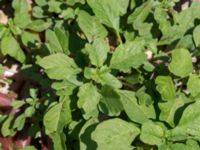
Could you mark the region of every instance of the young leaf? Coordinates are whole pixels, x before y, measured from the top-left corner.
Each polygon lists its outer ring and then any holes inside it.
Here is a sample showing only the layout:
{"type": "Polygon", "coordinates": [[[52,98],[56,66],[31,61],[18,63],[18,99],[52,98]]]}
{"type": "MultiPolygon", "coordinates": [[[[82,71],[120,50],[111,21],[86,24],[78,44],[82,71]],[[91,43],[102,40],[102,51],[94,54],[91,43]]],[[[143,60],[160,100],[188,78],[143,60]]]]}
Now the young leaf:
{"type": "Polygon", "coordinates": [[[93,140],[97,143],[97,149],[108,150],[114,149],[117,150],[130,150],[134,148],[131,145],[131,144],[135,138],[140,132],[140,131],[137,127],[130,123],[117,118],[115,119],[111,119],[103,122],[97,125],[96,129],[93,131],[91,136],[93,140]]]}
{"type": "Polygon", "coordinates": [[[142,40],[136,40],[132,42],[128,42],[123,45],[121,45],[118,47],[116,49],[111,59],[110,66],[111,68],[121,70],[119,71],[127,72],[132,68],[137,68],[141,66],[146,60],[146,56],[144,52],[144,41],[142,40]]]}
{"type": "Polygon", "coordinates": [[[63,79],[67,79],[72,76],[77,74],[81,71],[75,63],[73,59],[64,54],[60,53],[56,53],[58,54],[53,54],[45,57],[43,58],[37,62],[39,65],[45,69],[45,71],[50,78],[53,79],[61,80],[63,79]]]}
{"type": "Polygon", "coordinates": [[[186,49],[176,49],[172,51],[172,60],[169,66],[169,68],[170,72],[171,72],[175,75],[183,78],[187,76],[191,73],[192,73],[193,69],[192,59],[190,54],[188,50],[186,49]],[[185,61],[182,61],[183,60],[185,61]]]}
{"type": "Polygon", "coordinates": [[[103,85],[108,85],[115,88],[121,88],[122,86],[121,82],[114,76],[109,72],[111,72],[109,68],[106,66],[104,66],[99,69],[98,68],[94,69],[95,68],[90,68],[86,67],[84,71],[84,74],[85,78],[94,80],[94,81],[103,85]]]}

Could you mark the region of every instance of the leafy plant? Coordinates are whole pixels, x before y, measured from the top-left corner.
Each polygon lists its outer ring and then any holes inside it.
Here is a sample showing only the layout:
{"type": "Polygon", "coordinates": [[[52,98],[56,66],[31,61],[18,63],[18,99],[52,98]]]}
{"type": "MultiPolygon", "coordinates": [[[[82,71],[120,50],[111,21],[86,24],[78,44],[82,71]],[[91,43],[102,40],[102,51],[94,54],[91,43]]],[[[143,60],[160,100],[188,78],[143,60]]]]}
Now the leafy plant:
{"type": "Polygon", "coordinates": [[[1,129],[0,143],[3,149],[15,149],[32,150],[37,149],[74,150],[122,150],[135,149],[140,150],[152,149],[167,150],[190,149],[199,150],[200,134],[199,130],[200,122],[200,78],[199,74],[200,28],[200,3],[195,1],[185,10],[179,9],[183,1],[175,0],[52,0],[15,0],[11,1],[1,0],[0,5],[0,49],[0,79],[5,79],[4,74],[6,66],[18,64],[18,74],[22,79],[18,80],[11,76],[10,91],[14,83],[22,81],[26,83],[24,88],[12,91],[18,95],[12,98],[0,95],[0,103],[1,113],[0,117],[1,129]],[[25,146],[20,144],[21,134],[26,140],[25,146]]]}

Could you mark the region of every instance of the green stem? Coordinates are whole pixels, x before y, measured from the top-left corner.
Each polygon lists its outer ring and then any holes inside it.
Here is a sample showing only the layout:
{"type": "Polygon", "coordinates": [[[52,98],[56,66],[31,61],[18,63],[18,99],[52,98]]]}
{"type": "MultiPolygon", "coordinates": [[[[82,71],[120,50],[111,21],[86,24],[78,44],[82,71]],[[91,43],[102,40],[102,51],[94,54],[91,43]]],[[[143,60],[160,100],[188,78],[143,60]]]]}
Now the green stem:
{"type": "Polygon", "coordinates": [[[117,38],[119,43],[122,44],[123,43],[119,32],[117,31],[115,31],[117,38]]]}

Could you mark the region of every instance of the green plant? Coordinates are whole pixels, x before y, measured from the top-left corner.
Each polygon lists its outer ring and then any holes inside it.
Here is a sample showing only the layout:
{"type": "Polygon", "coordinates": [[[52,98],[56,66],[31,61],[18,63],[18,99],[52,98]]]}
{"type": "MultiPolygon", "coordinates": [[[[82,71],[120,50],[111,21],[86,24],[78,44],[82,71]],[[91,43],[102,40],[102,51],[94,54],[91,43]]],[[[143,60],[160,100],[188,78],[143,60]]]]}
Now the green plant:
{"type": "MultiPolygon", "coordinates": [[[[15,0],[11,2],[2,0],[0,3],[3,11],[10,13],[0,13],[0,52],[3,60],[0,69],[3,75],[3,66],[10,61],[19,64],[19,74],[26,78],[30,84],[25,89],[26,96],[19,95],[13,102],[9,112],[2,111],[0,118],[2,137],[13,137],[22,132],[26,132],[26,138],[31,137],[31,141],[25,149],[40,149],[45,148],[59,150],[71,149],[106,150],[153,149],[166,150],[191,149],[198,150],[200,139],[200,101],[199,51],[200,45],[200,2],[192,2],[190,7],[185,10],[176,9],[182,3],[177,0],[56,0],[15,0]]],[[[12,149],[20,149],[15,141],[12,149]]]]}

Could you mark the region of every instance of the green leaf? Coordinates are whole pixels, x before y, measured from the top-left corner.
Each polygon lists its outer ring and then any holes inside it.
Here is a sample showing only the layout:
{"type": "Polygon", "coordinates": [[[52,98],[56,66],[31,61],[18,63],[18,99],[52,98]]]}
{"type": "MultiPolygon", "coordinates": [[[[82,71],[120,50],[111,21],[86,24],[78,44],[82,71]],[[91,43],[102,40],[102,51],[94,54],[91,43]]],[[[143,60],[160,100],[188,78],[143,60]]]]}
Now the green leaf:
{"type": "Polygon", "coordinates": [[[184,102],[182,98],[180,96],[179,98],[171,100],[167,102],[161,103],[158,104],[161,111],[159,119],[168,123],[169,123],[170,126],[174,127],[175,123],[174,123],[176,120],[176,114],[177,110],[183,106],[184,104],[184,102]]]}
{"type": "Polygon", "coordinates": [[[58,53],[57,54],[53,54],[45,57],[38,61],[37,63],[42,67],[46,70],[45,71],[50,78],[53,79],[61,80],[63,79],[67,79],[72,76],[77,74],[81,71],[75,63],[73,59],[64,54],[58,53]]]}
{"type": "Polygon", "coordinates": [[[126,13],[129,2],[129,0],[95,0],[87,0],[88,3],[90,7],[91,7],[95,14],[97,18],[99,18],[100,21],[107,26],[116,30],[117,31],[119,30],[120,18],[120,16],[124,15],[126,13]]]}
{"type": "Polygon", "coordinates": [[[54,31],[50,30],[46,30],[45,34],[46,40],[49,42],[47,42],[49,45],[51,50],[56,53],[60,52],[62,53],[69,54],[68,43],[69,40],[68,37],[67,33],[63,30],[59,28],[55,28],[55,30],[54,31]]]}
{"type": "Polygon", "coordinates": [[[89,55],[90,61],[91,59],[91,64],[92,64],[98,67],[101,67],[105,61],[107,57],[107,54],[109,50],[109,46],[108,43],[107,43],[102,39],[96,39],[91,46],[91,44],[86,44],[85,50],[89,55]]]}
{"type": "Polygon", "coordinates": [[[33,48],[32,47],[34,48],[37,47],[37,43],[41,42],[39,36],[36,34],[29,32],[24,31],[21,36],[22,42],[25,46],[33,48]]]}
{"type": "Polygon", "coordinates": [[[115,88],[121,88],[122,86],[121,82],[114,76],[109,72],[111,72],[109,68],[106,66],[104,66],[99,69],[98,68],[94,69],[95,68],[90,68],[86,67],[84,71],[84,74],[85,78],[94,80],[96,82],[101,84],[102,85],[108,85],[115,88]]]}
{"type": "Polygon", "coordinates": [[[91,83],[85,83],[87,84],[83,84],[80,88],[78,94],[79,99],[77,104],[79,108],[83,110],[83,115],[85,119],[89,119],[90,117],[94,118],[98,116],[98,111],[97,106],[101,98],[101,96],[97,90],[97,88],[91,83]]]}
{"type": "Polygon", "coordinates": [[[74,89],[82,85],[82,82],[78,81],[75,76],[72,76],[72,77],[67,80],[66,80],[59,82],[54,82],[51,87],[56,90],[56,94],[61,96],[63,95],[67,95],[65,96],[70,95],[72,94],[74,89]]]}
{"type": "Polygon", "coordinates": [[[144,23],[144,22],[150,14],[153,8],[154,8],[155,2],[153,0],[149,0],[145,2],[141,5],[142,6],[136,8],[134,12],[128,17],[128,23],[132,23],[134,28],[135,29],[139,31],[139,35],[140,35],[147,39],[150,38],[150,39],[152,38],[151,29],[153,24],[151,23],[144,23]]]}
{"type": "Polygon", "coordinates": [[[91,139],[91,135],[92,133],[95,129],[98,122],[97,119],[91,119],[86,122],[85,123],[80,130],[79,134],[80,150],[92,150],[97,148],[97,146],[96,142],[95,142],[91,139]]]}
{"type": "Polygon", "coordinates": [[[77,20],[80,27],[82,31],[83,31],[87,38],[89,42],[91,42],[98,38],[105,38],[107,35],[108,34],[105,28],[95,16],[91,16],[90,14],[85,11],[80,11],[78,15],[78,19],[77,20]]]}
{"type": "Polygon", "coordinates": [[[77,3],[85,4],[85,0],[67,0],[66,2],[67,4],[72,6],[76,4],[77,3]]]}
{"type": "Polygon", "coordinates": [[[18,131],[22,130],[24,126],[26,118],[24,114],[22,114],[20,115],[16,118],[12,127],[12,128],[17,130],[18,131]]]}
{"type": "Polygon", "coordinates": [[[48,1],[48,11],[51,12],[56,13],[60,13],[61,11],[61,5],[62,3],[58,1],[57,1],[52,0],[48,1]]]}
{"type": "Polygon", "coordinates": [[[49,28],[52,24],[53,23],[49,20],[45,22],[45,21],[39,19],[37,20],[32,21],[30,24],[28,24],[27,28],[33,31],[40,32],[41,32],[49,28]]]}
{"type": "Polygon", "coordinates": [[[121,90],[119,90],[120,98],[123,105],[124,109],[130,120],[131,120],[138,123],[143,123],[148,121],[150,117],[151,118],[156,118],[155,113],[153,105],[147,106],[145,105],[147,104],[139,104],[135,96],[135,93],[131,91],[121,90]]]}
{"type": "Polygon", "coordinates": [[[187,83],[187,88],[191,95],[191,96],[195,97],[199,95],[200,93],[200,77],[198,75],[192,74],[189,76],[189,79],[187,83]]]}
{"type": "Polygon", "coordinates": [[[131,145],[131,144],[135,138],[140,132],[140,130],[132,124],[117,118],[115,119],[111,119],[103,122],[97,125],[96,129],[93,131],[91,136],[93,140],[97,143],[97,149],[102,150],[112,150],[110,149],[119,150],[130,150],[134,148],[131,145]]]}
{"type": "Polygon", "coordinates": [[[112,87],[108,86],[103,86],[101,92],[102,96],[103,96],[101,100],[100,101],[100,108],[101,112],[110,116],[118,116],[123,109],[124,109],[121,100],[120,102],[120,97],[119,95],[112,87]]]}
{"type": "Polygon", "coordinates": [[[186,49],[176,49],[172,51],[172,60],[170,64],[169,63],[169,68],[170,72],[171,72],[175,75],[183,78],[187,76],[191,73],[192,73],[193,69],[192,59],[190,54],[188,50],[186,49]],[[182,61],[183,60],[185,61],[182,61]]]}
{"type": "Polygon", "coordinates": [[[70,105],[68,97],[61,98],[62,101],[53,106],[45,113],[43,121],[44,123],[46,134],[50,134],[56,132],[62,132],[64,126],[66,126],[71,120],[71,114],[70,105]]]}
{"type": "Polygon", "coordinates": [[[144,143],[151,145],[159,145],[164,144],[165,140],[165,132],[162,126],[151,121],[147,122],[146,122],[143,124],[142,125],[141,131],[140,138],[144,143]]]}
{"type": "Polygon", "coordinates": [[[36,6],[32,8],[33,10],[32,11],[32,15],[37,18],[44,18],[45,16],[44,15],[44,11],[41,7],[37,6],[36,6]]]}
{"type": "Polygon", "coordinates": [[[52,134],[50,136],[53,142],[53,149],[58,150],[67,150],[65,140],[66,142],[66,136],[64,132],[63,133],[59,133],[58,132],[54,133],[50,133],[52,134]]]}
{"type": "Polygon", "coordinates": [[[4,122],[3,123],[1,127],[1,133],[4,137],[9,136],[11,136],[14,132],[12,128],[11,129],[11,124],[13,120],[13,116],[8,116],[4,122]]]}
{"type": "Polygon", "coordinates": [[[20,47],[20,46],[14,37],[10,36],[6,36],[2,39],[1,44],[1,51],[3,55],[8,55],[14,58],[18,61],[22,63],[25,61],[25,55],[23,51],[20,47]]]}
{"type": "Polygon", "coordinates": [[[27,26],[31,21],[30,15],[29,12],[30,7],[31,7],[28,1],[26,0],[13,0],[12,5],[12,6],[15,10],[14,17],[15,15],[14,20],[14,22],[17,26],[22,28],[26,28],[27,26]]]}
{"type": "Polygon", "coordinates": [[[20,150],[38,150],[33,146],[27,146],[22,149],[20,150]]]}
{"type": "Polygon", "coordinates": [[[144,41],[142,40],[136,40],[132,42],[128,42],[124,44],[117,47],[111,59],[110,66],[113,69],[117,69],[124,72],[128,72],[131,68],[137,68],[141,66],[146,60],[146,56],[144,52],[144,41]]]}
{"type": "Polygon", "coordinates": [[[155,82],[157,86],[156,87],[157,91],[161,94],[162,99],[166,101],[174,100],[176,96],[176,90],[173,82],[171,77],[169,76],[158,76],[155,81],[155,82]]]}
{"type": "Polygon", "coordinates": [[[193,32],[193,37],[196,47],[199,47],[200,45],[200,25],[196,26],[193,32]]]}
{"type": "Polygon", "coordinates": [[[199,130],[200,122],[200,101],[196,101],[195,103],[189,105],[184,111],[180,120],[178,124],[174,129],[170,130],[168,134],[170,139],[175,140],[184,140],[190,138],[190,137],[195,139],[200,140],[200,128],[199,130]]]}

